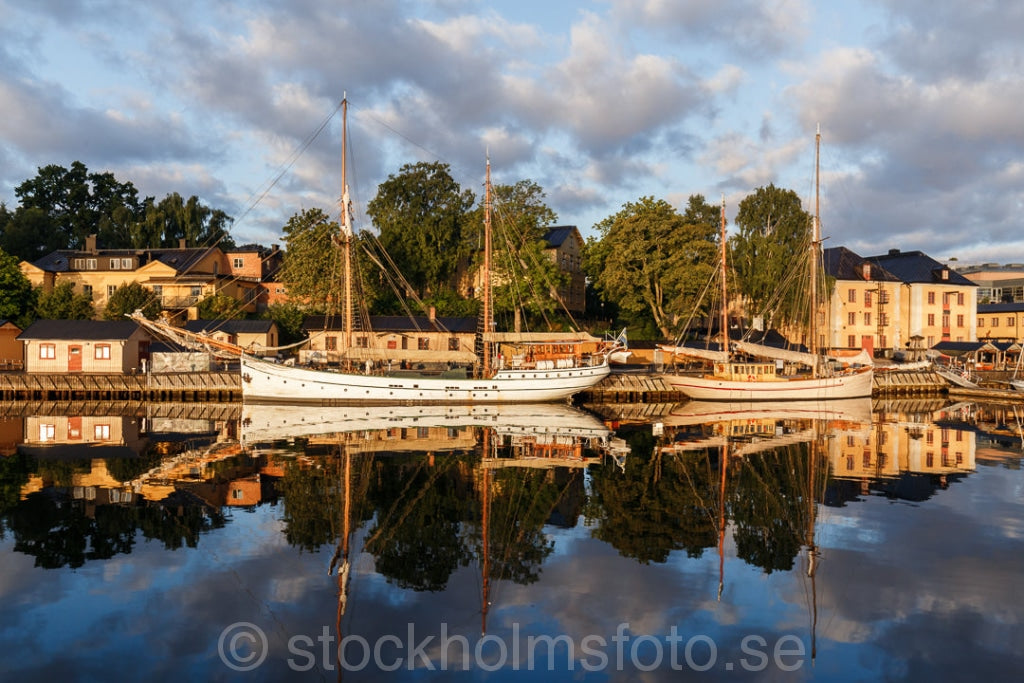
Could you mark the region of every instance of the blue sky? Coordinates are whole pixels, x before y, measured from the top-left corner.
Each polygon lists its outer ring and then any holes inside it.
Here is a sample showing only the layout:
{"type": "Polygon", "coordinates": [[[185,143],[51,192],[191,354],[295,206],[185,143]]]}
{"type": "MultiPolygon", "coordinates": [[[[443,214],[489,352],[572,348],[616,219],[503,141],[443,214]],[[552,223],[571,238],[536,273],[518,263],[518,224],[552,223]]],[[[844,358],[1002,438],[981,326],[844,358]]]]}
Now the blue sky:
{"type": "Polygon", "coordinates": [[[50,163],[68,166],[76,160],[136,185],[142,195],[191,194],[235,217],[235,241],[280,242],[282,225],[299,209],[317,207],[333,212],[340,182],[340,121],[337,117],[297,160],[292,156],[346,94],[350,102],[351,182],[357,204],[373,199],[377,184],[409,162],[441,160],[463,186],[480,194],[485,154],[490,153],[494,182],[511,183],[527,178],[541,184],[561,223],[578,225],[583,233],[628,202],[650,195],[683,207],[692,193],[716,203],[723,193],[732,217],[741,198],[771,182],[811,198],[815,126],[822,129],[822,220],[828,246],[844,245],[863,255],[919,249],[940,260],[1024,262],[1024,119],[1017,105],[1024,97],[1024,3],[1002,0],[979,3],[919,0],[680,0],[526,1],[276,0],[158,2],[146,0],[0,0],[0,200],[15,207],[14,187],[50,163]]]}

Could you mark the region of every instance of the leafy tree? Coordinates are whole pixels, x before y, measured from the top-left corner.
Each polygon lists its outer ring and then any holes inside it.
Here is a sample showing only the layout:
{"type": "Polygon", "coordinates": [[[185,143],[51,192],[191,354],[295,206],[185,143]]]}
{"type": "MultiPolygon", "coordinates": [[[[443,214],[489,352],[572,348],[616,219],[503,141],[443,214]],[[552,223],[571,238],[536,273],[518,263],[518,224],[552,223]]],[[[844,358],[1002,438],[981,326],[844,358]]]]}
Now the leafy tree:
{"type": "Polygon", "coordinates": [[[39,292],[36,314],[39,319],[88,320],[96,316],[91,296],[84,293],[75,293],[73,283],[63,279],[55,285],[50,292],[39,292]]]}
{"type": "Polygon", "coordinates": [[[809,275],[807,267],[810,244],[811,217],[802,207],[798,195],[792,191],[770,185],[758,189],[740,202],[736,222],[739,232],[731,238],[731,263],[736,272],[740,289],[749,302],[749,311],[764,316],[768,326],[778,326],[806,322],[808,313],[807,299],[803,290],[809,275]]]}
{"type": "Polygon", "coordinates": [[[158,203],[151,198],[146,199],[136,221],[123,226],[126,234],[112,233],[108,241],[101,238],[102,244],[127,242],[133,248],[177,247],[183,238],[187,247],[196,247],[217,245],[224,249],[234,248],[235,244],[228,231],[231,219],[225,212],[205,206],[194,195],[185,200],[177,193],[171,193],[158,203]]]}
{"type": "MultiPolygon", "coordinates": [[[[557,215],[544,202],[545,193],[539,185],[529,180],[522,180],[512,185],[493,185],[492,238],[492,278],[495,315],[514,315],[521,312],[534,319],[545,319],[558,312],[557,289],[567,284],[568,277],[546,253],[548,245],[545,239],[548,227],[557,220],[557,215]]],[[[474,213],[474,222],[478,228],[471,235],[477,266],[482,264],[483,206],[474,213]]]]}
{"type": "Polygon", "coordinates": [[[240,319],[246,316],[238,300],[225,294],[217,293],[206,297],[199,301],[197,307],[198,319],[213,320],[240,319]]]}
{"type": "Polygon", "coordinates": [[[468,215],[474,203],[474,194],[468,190],[463,191],[450,175],[448,165],[438,162],[420,163],[403,166],[398,175],[390,175],[378,188],[377,195],[367,204],[367,211],[379,232],[381,245],[393,260],[398,270],[421,297],[443,289],[452,289],[459,262],[466,256],[463,234],[470,219],[468,215]]]}
{"type": "Polygon", "coordinates": [[[625,204],[620,212],[595,225],[600,235],[600,241],[588,244],[586,268],[595,277],[597,289],[609,300],[615,303],[625,315],[652,319],[663,338],[672,338],[679,319],[691,312],[713,271],[717,222],[710,219],[718,214],[699,194],[691,197],[686,213],[681,216],[668,202],[647,197],[625,204]]]}
{"type": "Polygon", "coordinates": [[[290,344],[298,341],[304,337],[301,328],[305,316],[302,310],[294,304],[290,303],[271,304],[263,314],[263,318],[272,320],[277,324],[282,344],[290,344]]]}
{"type": "MultiPolygon", "coordinates": [[[[124,183],[118,182],[111,173],[90,173],[82,162],[74,161],[69,169],[53,164],[38,169],[36,176],[21,183],[15,190],[22,209],[39,209],[44,211],[49,223],[47,231],[36,233],[50,238],[49,250],[61,248],[78,248],[83,245],[86,236],[106,228],[106,237],[111,238],[115,235],[113,225],[124,222],[128,215],[137,215],[140,207],[136,189],[130,182],[124,183]]],[[[109,247],[128,247],[130,244],[116,242],[104,244],[109,247]]],[[[15,221],[19,222],[23,219],[16,212],[15,221]]]]}
{"type": "Polygon", "coordinates": [[[102,317],[107,320],[121,320],[128,314],[140,308],[145,318],[154,319],[162,312],[160,300],[153,291],[137,282],[131,282],[118,287],[109,297],[102,317]]]}
{"type": "Polygon", "coordinates": [[[13,214],[8,214],[9,218],[4,226],[0,238],[0,248],[21,259],[31,262],[55,250],[65,246],[63,238],[57,231],[53,230],[53,222],[45,210],[35,207],[30,208],[18,207],[13,214]]]}
{"type": "Polygon", "coordinates": [[[306,209],[292,216],[284,227],[285,252],[278,278],[287,286],[290,300],[295,302],[304,310],[311,313],[324,313],[330,310],[337,310],[341,294],[338,286],[341,261],[339,250],[334,248],[334,241],[339,234],[339,226],[320,209],[306,209]]]}
{"type": "Polygon", "coordinates": [[[18,259],[0,248],[0,320],[10,320],[23,329],[33,320],[37,294],[30,282],[20,270],[18,259]]]}

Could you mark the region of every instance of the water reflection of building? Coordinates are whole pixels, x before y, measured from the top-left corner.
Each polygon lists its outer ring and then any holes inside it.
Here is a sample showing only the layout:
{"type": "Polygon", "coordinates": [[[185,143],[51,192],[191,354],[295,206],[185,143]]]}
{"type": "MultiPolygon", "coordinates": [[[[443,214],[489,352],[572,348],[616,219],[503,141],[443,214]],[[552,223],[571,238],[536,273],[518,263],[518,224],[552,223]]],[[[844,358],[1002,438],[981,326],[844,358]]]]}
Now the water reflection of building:
{"type": "Polygon", "coordinates": [[[868,429],[841,433],[829,441],[828,451],[833,477],[853,479],[868,479],[899,476],[904,473],[942,475],[966,473],[975,470],[975,434],[971,431],[927,423],[875,422],[868,429]]]}

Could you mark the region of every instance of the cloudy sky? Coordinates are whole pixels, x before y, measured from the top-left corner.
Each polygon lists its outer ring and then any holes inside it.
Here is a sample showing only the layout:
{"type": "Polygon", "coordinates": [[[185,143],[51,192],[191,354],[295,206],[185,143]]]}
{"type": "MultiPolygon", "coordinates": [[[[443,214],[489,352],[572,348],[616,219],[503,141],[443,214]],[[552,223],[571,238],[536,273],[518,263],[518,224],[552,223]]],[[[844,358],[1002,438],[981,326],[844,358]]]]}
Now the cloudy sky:
{"type": "Polygon", "coordinates": [[[366,204],[382,180],[408,163],[442,160],[462,185],[480,195],[486,154],[498,184],[529,178],[542,186],[561,223],[578,225],[586,237],[595,223],[642,196],[653,195],[682,208],[691,194],[726,198],[731,218],[740,199],[768,182],[792,189],[809,202],[813,193],[814,131],[820,123],[822,135],[822,220],[828,246],[844,245],[867,257],[894,248],[919,249],[940,260],[1024,262],[1024,113],[1024,4],[1016,0],[961,2],[954,0],[496,0],[257,0],[210,2],[202,0],[0,0],[0,201],[16,207],[15,187],[47,164],[69,165],[75,160],[134,184],[143,196],[193,195],[235,217],[235,241],[280,242],[280,227],[297,209],[319,207],[333,212],[340,182],[340,115],[331,116],[346,93],[349,101],[350,181],[356,202],[366,204]]]}

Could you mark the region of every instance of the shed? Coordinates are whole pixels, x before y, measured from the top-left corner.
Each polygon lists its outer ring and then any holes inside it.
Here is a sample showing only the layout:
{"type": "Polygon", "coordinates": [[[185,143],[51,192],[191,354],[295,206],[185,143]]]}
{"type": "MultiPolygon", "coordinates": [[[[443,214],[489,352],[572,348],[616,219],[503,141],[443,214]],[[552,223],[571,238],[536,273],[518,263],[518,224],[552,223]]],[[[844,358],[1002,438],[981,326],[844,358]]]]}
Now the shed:
{"type": "Polygon", "coordinates": [[[38,320],[16,337],[24,344],[25,371],[31,373],[75,373],[126,374],[138,372],[141,360],[148,360],[152,337],[134,321],[58,320],[38,320]]]}

